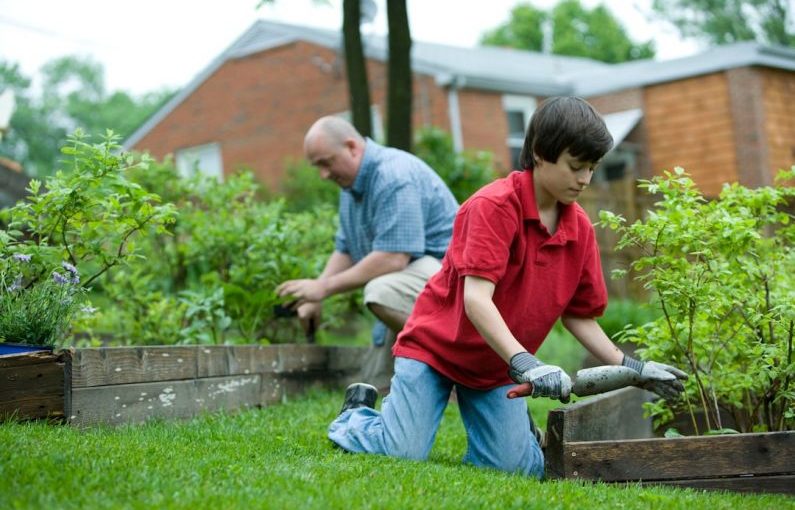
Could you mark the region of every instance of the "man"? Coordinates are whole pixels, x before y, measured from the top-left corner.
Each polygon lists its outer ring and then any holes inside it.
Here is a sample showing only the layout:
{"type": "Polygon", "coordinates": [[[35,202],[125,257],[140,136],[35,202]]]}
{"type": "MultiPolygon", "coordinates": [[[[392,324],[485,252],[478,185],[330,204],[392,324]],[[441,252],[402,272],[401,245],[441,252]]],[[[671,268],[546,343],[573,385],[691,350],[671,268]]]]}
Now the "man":
{"type": "Polygon", "coordinates": [[[333,295],[364,287],[364,302],[379,320],[374,329],[373,343],[361,375],[381,388],[388,387],[392,372],[391,348],[396,335],[403,327],[418,295],[429,278],[439,270],[452,233],[452,225],[458,205],[451,192],[437,174],[421,160],[406,152],[382,146],[361,136],[349,122],[329,115],[315,122],[304,137],[304,155],[318,170],[321,177],[333,181],[342,188],[339,205],[339,228],[336,235],[334,252],[330,256],[322,273],[315,279],[288,280],[277,287],[277,295],[295,298],[298,316],[305,328],[312,321],[319,323],[322,300],[333,295]]]}

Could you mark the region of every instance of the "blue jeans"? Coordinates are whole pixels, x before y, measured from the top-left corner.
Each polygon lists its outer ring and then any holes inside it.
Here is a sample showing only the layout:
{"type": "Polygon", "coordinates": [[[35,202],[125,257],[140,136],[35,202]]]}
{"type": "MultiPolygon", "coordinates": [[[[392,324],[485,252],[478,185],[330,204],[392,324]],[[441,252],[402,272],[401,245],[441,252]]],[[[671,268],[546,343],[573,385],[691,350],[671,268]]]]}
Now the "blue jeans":
{"type": "Polygon", "coordinates": [[[346,451],[357,453],[371,453],[418,460],[426,460],[430,452],[453,386],[456,387],[458,404],[467,436],[468,446],[463,462],[474,466],[495,468],[504,471],[521,473],[538,478],[544,475],[544,458],[539,445],[531,431],[526,402],[522,399],[507,399],[508,385],[485,391],[466,388],[446,378],[424,363],[412,359],[397,357],[395,361],[395,374],[391,383],[391,393],[382,401],[381,412],[365,407],[349,410],[339,415],[328,427],[328,438],[346,451]]]}

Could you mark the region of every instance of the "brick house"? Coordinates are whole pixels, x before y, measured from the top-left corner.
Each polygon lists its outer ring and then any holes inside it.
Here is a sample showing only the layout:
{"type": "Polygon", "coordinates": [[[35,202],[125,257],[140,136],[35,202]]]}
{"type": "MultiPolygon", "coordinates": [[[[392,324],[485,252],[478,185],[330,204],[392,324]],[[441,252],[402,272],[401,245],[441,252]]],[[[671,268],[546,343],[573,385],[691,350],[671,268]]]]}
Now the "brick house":
{"type": "MultiPolygon", "coordinates": [[[[771,183],[777,169],[795,164],[795,50],[744,43],[715,48],[695,56],[667,61],[641,61],[612,65],[586,59],[556,56],[501,48],[460,48],[414,41],[413,50],[415,126],[434,125],[451,132],[457,149],[484,149],[494,152],[498,170],[509,171],[520,148],[525,125],[539,100],[552,95],[574,94],[587,98],[604,114],[618,144],[597,179],[614,180],[641,178],[674,166],[685,166],[705,193],[716,194],[722,183],[736,181],[753,186],[771,183]]],[[[198,161],[203,170],[220,176],[242,167],[251,168],[266,185],[276,186],[289,158],[301,158],[304,131],[318,116],[346,112],[347,96],[339,32],[269,22],[258,21],[125,141],[125,148],[150,151],[157,159],[173,152],[179,166],[185,170],[198,161]]],[[[385,41],[382,37],[365,39],[376,139],[382,131],[386,89],[385,41]]]]}

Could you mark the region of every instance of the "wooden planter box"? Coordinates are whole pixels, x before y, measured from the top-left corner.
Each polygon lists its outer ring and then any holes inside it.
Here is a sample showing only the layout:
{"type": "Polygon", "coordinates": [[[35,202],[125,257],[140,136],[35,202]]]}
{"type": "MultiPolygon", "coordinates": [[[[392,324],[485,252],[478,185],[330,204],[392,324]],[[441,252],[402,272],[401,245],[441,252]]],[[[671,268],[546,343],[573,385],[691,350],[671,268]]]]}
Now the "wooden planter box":
{"type": "Polygon", "coordinates": [[[340,387],[351,381],[358,373],[366,348],[302,345],[179,346],[88,348],[64,351],[54,355],[50,353],[34,353],[22,356],[0,357],[0,414],[23,419],[57,417],[75,425],[138,423],[151,419],[189,418],[203,413],[221,410],[232,411],[252,407],[263,407],[299,394],[311,387],[340,387]]]}
{"type": "Polygon", "coordinates": [[[25,420],[42,418],[55,419],[65,419],[65,409],[69,407],[70,388],[69,377],[70,352],[66,351],[54,353],[50,351],[35,351],[23,353],[0,355],[0,419],[9,419],[25,420]]]}
{"type": "Polygon", "coordinates": [[[646,484],[663,484],[705,489],[714,489],[747,492],[771,492],[795,494],[795,431],[783,432],[666,438],[652,437],[651,421],[643,418],[641,404],[652,395],[636,388],[626,388],[585,400],[550,412],[548,422],[546,457],[547,476],[551,478],[577,479],[610,482],[628,482],[646,484]]]}

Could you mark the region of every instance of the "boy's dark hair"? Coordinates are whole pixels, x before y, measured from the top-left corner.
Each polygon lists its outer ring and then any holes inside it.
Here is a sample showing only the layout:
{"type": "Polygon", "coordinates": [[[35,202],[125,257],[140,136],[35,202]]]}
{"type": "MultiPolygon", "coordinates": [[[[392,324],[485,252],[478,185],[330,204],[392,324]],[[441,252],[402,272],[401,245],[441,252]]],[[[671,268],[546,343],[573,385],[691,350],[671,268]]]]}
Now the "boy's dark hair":
{"type": "Polygon", "coordinates": [[[588,102],[578,97],[553,97],[544,101],[534,113],[531,119],[519,160],[522,170],[534,169],[536,165],[534,154],[548,162],[556,162],[562,153],[567,149],[572,156],[583,162],[597,162],[611,149],[613,140],[602,118],[588,102]]]}

